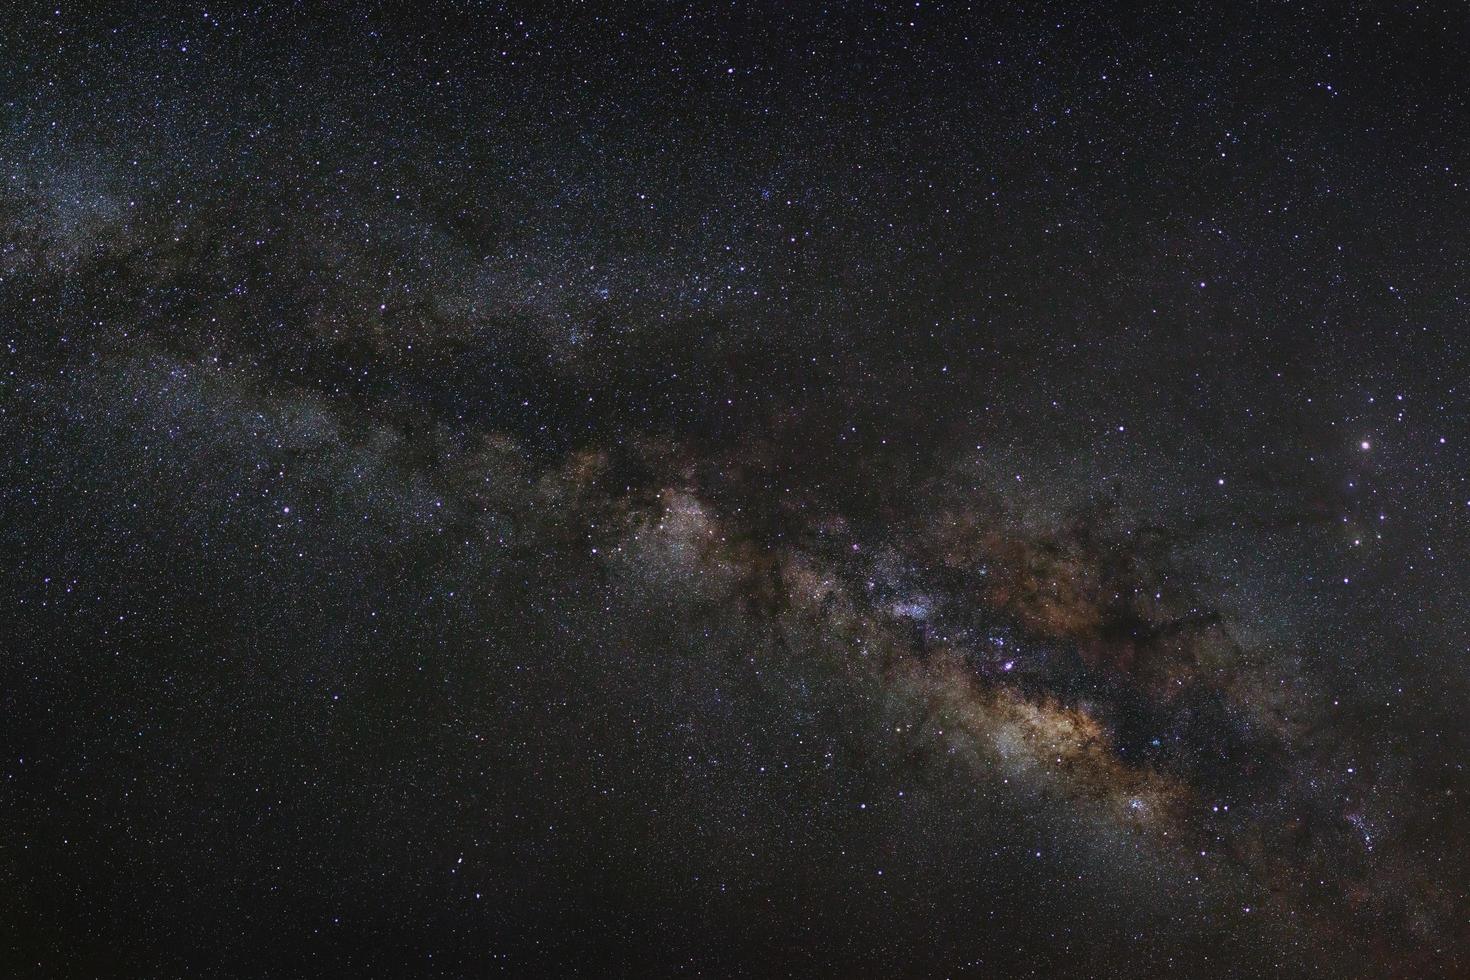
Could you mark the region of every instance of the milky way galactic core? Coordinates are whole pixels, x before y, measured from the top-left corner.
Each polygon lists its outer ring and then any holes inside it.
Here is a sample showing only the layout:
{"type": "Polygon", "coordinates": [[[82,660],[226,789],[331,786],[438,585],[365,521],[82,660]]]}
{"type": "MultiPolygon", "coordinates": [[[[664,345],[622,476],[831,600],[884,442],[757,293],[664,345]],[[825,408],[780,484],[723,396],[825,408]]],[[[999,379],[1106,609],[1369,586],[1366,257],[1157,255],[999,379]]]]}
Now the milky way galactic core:
{"type": "Polygon", "coordinates": [[[794,4],[8,5],[0,20],[0,824],[0,965],[7,976],[1465,977],[1470,974],[1470,191],[1469,20],[1462,4],[794,4]]]}

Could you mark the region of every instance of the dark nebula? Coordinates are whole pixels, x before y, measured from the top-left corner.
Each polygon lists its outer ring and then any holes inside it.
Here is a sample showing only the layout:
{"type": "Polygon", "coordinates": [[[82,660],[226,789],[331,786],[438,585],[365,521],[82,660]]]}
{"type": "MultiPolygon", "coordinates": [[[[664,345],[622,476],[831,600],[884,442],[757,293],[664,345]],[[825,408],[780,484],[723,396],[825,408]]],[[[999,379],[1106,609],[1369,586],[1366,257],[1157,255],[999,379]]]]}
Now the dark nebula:
{"type": "Polygon", "coordinates": [[[407,976],[1470,977],[1470,155],[1470,17],[1462,4],[940,4],[498,4],[8,5],[0,16],[0,654],[0,974],[21,977],[407,976]]]}

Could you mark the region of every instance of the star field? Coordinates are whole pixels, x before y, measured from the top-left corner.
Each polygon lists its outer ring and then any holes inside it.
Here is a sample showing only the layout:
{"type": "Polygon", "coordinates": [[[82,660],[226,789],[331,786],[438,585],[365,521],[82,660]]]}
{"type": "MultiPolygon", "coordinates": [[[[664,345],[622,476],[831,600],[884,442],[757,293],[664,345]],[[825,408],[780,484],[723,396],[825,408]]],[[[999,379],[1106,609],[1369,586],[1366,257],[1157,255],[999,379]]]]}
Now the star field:
{"type": "Polygon", "coordinates": [[[0,968],[13,976],[371,976],[1462,977],[1470,970],[1470,783],[1465,705],[1470,694],[1470,203],[1465,11],[1454,4],[898,4],[13,5],[0,14],[0,508],[0,968]]]}

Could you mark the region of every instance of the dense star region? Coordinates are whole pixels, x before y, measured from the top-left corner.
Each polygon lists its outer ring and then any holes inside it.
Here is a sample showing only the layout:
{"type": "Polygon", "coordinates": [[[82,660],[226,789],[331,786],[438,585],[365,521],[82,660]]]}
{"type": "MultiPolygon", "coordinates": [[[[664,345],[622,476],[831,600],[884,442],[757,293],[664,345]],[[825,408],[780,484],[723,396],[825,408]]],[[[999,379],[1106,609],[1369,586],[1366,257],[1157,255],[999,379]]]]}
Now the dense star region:
{"type": "Polygon", "coordinates": [[[1462,4],[838,4],[13,5],[0,12],[0,966],[4,976],[559,976],[1452,978],[1470,976],[1470,172],[1470,15],[1462,4]]]}

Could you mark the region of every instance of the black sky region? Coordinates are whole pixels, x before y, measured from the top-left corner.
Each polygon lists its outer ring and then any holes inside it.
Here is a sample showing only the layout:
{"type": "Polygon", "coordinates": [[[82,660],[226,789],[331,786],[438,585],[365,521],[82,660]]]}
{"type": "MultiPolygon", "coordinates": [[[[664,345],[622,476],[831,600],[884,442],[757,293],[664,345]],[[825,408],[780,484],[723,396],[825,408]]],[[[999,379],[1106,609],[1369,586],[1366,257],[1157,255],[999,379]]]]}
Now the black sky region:
{"type": "Polygon", "coordinates": [[[1470,609],[1470,105],[1470,9],[1461,3],[793,3],[5,5],[0,28],[0,973],[20,977],[372,976],[1463,977],[1470,975],[1470,609]]]}

